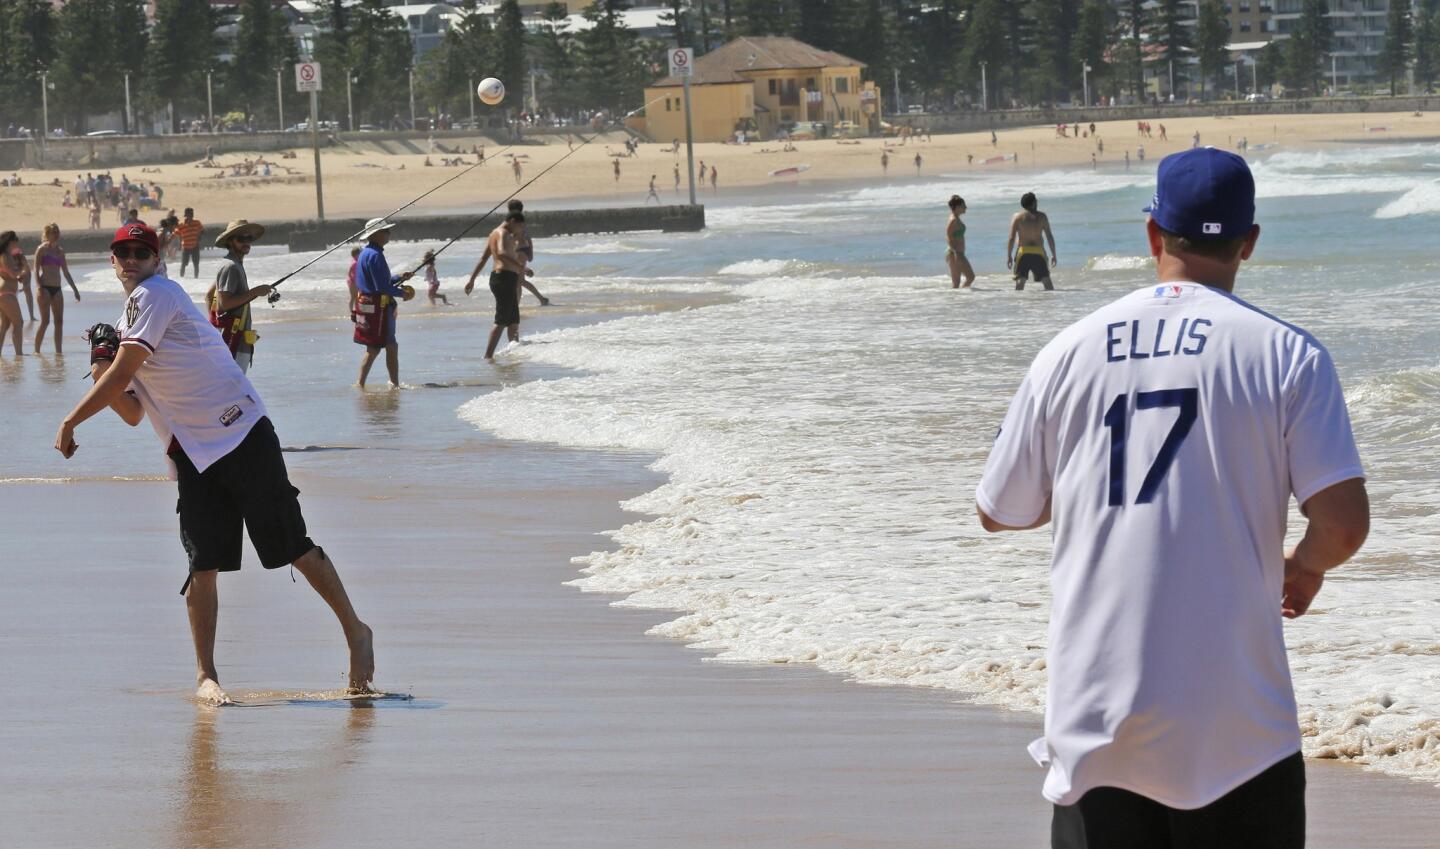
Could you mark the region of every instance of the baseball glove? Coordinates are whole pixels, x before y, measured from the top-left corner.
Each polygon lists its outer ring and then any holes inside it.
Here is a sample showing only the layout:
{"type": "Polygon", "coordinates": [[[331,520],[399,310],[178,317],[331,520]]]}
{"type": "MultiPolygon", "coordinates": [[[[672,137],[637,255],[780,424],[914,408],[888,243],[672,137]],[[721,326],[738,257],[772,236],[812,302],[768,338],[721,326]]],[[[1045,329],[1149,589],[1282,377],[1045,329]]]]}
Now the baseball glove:
{"type": "Polygon", "coordinates": [[[103,323],[97,323],[85,332],[85,339],[91,344],[91,352],[90,361],[92,365],[100,361],[113,361],[117,355],[120,339],[116,330],[113,326],[103,323]]]}

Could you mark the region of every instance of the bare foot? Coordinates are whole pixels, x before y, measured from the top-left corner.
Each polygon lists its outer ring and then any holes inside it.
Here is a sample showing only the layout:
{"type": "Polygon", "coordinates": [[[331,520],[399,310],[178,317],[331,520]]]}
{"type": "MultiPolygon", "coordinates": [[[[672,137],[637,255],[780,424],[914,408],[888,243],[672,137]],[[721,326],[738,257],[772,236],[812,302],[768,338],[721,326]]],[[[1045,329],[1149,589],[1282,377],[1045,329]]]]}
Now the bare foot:
{"type": "Polygon", "coordinates": [[[195,695],[197,700],[204,704],[215,706],[229,705],[234,704],[233,700],[224,692],[213,678],[205,678],[200,682],[195,695]]]}
{"type": "Polygon", "coordinates": [[[348,688],[350,692],[371,692],[370,684],[374,676],[373,630],[362,623],[360,635],[349,641],[350,657],[350,666],[348,688]]]}

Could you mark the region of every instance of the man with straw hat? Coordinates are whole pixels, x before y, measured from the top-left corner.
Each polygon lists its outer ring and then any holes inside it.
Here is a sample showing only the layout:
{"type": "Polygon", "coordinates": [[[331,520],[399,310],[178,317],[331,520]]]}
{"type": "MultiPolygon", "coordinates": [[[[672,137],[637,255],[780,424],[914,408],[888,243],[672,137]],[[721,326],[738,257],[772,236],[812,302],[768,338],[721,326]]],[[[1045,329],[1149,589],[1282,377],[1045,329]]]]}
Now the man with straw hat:
{"type": "Polygon", "coordinates": [[[385,350],[387,370],[392,387],[399,387],[398,345],[395,333],[395,319],[398,300],[408,300],[415,295],[412,287],[399,285],[414,275],[412,271],[392,276],[383,248],[388,242],[395,223],[382,218],[369,220],[359,239],[367,244],[359,255],[356,271],[356,299],[354,341],[367,347],[360,368],[358,385],[363,388],[373,363],[381,350],[385,350]]]}
{"type": "Polygon", "coordinates": [[[253,243],[264,234],[265,228],[260,224],[238,219],[231,222],[215,239],[215,246],[226,249],[227,253],[217,272],[215,285],[207,296],[211,323],[219,330],[242,372],[247,372],[253,358],[254,344],[258,337],[252,328],[251,302],[268,294],[272,287],[266,284],[250,289],[243,262],[253,243]]]}

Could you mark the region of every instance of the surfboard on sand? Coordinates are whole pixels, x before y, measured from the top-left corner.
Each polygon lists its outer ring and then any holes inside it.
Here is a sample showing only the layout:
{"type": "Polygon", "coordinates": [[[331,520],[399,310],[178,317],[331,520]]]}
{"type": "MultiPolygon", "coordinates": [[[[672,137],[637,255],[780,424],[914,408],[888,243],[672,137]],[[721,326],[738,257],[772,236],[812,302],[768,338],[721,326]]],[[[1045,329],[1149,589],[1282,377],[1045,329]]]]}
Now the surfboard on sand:
{"type": "Polygon", "coordinates": [[[769,173],[769,177],[779,177],[796,176],[810,169],[810,164],[799,164],[774,170],[769,173]]]}

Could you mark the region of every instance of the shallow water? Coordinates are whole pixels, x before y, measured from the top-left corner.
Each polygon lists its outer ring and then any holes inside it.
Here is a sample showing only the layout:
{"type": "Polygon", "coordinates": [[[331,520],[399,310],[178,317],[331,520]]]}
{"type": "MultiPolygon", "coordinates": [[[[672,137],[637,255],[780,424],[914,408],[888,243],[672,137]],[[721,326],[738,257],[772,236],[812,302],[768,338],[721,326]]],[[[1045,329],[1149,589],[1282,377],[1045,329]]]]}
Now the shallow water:
{"type": "MultiPolygon", "coordinates": [[[[1043,533],[985,538],[974,525],[972,493],[994,429],[1027,362],[1056,329],[1153,278],[1140,228],[1154,172],[964,173],[923,182],[793,194],[710,209],[706,233],[578,237],[538,242],[540,285],[556,306],[526,309],[527,343],[482,366],[490,298],[459,294],[479,244],[465,241],[440,258],[444,289],[459,306],[405,305],[400,323],[404,391],[359,393],[351,386],[359,353],[343,315],[345,254],[339,251],[288,283],[279,307],[256,309],[261,341],[252,377],[268,403],[296,474],[337,483],[371,499],[403,498],[411,516],[446,486],[484,491],[492,437],[653,454],[669,482],[629,505],[655,515],[615,530],[616,549],[581,558],[581,588],[624,593],[626,604],[679,611],[654,632],[715,650],[725,661],[811,662],[866,683],[932,686],[1011,708],[1038,709],[1043,698],[1048,539],[1043,533]],[[1019,192],[1034,188],[1055,223],[1061,261],[1055,294],[1012,292],[1002,264],[1005,228],[1019,192]],[[943,275],[944,199],[954,192],[968,198],[969,254],[981,276],[977,292],[953,293],[943,275]]],[[[1263,240],[1237,291],[1247,300],[1315,332],[1333,351],[1346,386],[1375,505],[1374,533],[1360,558],[1333,576],[1312,615],[1287,626],[1308,752],[1365,761],[1400,774],[1440,780],[1440,594],[1434,589],[1440,440],[1440,336],[1430,319],[1440,268],[1429,243],[1440,211],[1426,203],[1440,146],[1408,146],[1276,155],[1257,163],[1263,240]]],[[[67,313],[67,356],[0,360],[0,402],[7,440],[0,454],[0,483],[91,480],[125,485],[163,473],[153,433],[105,418],[81,427],[79,456],[66,463],[49,447],[59,419],[85,388],[83,327],[119,313],[119,287],[105,268],[81,274],[82,302],[67,313]]],[[[274,278],[305,259],[262,248],[248,263],[253,283],[274,278]]],[[[555,486],[587,475],[585,462],[556,471],[537,465],[533,473],[555,486]]],[[[393,267],[410,267],[427,246],[401,243],[389,249],[393,267]]],[[[395,532],[420,547],[427,531],[412,518],[395,532]]],[[[183,282],[198,297],[209,277],[183,282]]]]}
{"type": "MultiPolygon", "coordinates": [[[[1042,533],[986,538],[973,521],[973,487],[1008,399],[1033,354],[1055,331],[1109,300],[1153,280],[1139,212],[1153,190],[1153,165],[1128,172],[958,175],[710,209],[705,234],[592,240],[589,252],[563,256],[579,275],[625,251],[627,273],[724,285],[733,302],[544,334],[513,356],[519,362],[578,370],[589,375],[532,383],[478,398],[460,408],[467,421],[504,437],[655,453],[670,482],[630,505],[657,516],[615,530],[617,549],[581,558],[586,590],[625,593],[624,604],[680,611],[654,633],[689,641],[736,662],[810,662],[864,682],[949,688],[988,703],[1035,710],[1043,704],[1049,539],[1042,533]],[[1057,293],[1013,292],[1003,267],[1005,229],[1020,192],[1035,189],[1058,237],[1057,293]],[[943,267],[944,200],[953,192],[968,200],[968,253],[980,277],[974,292],[951,292],[943,267]]],[[[1363,761],[1396,773],[1440,781],[1440,593],[1434,586],[1440,495],[1440,335],[1431,318],[1440,271],[1431,243],[1440,208],[1426,202],[1435,177],[1423,167],[1440,145],[1273,154],[1256,162],[1262,240],[1236,294],[1319,335],[1338,362],[1370,481],[1375,526],[1363,554],[1329,580],[1315,612],[1286,626],[1308,753],[1363,761]]]]}

